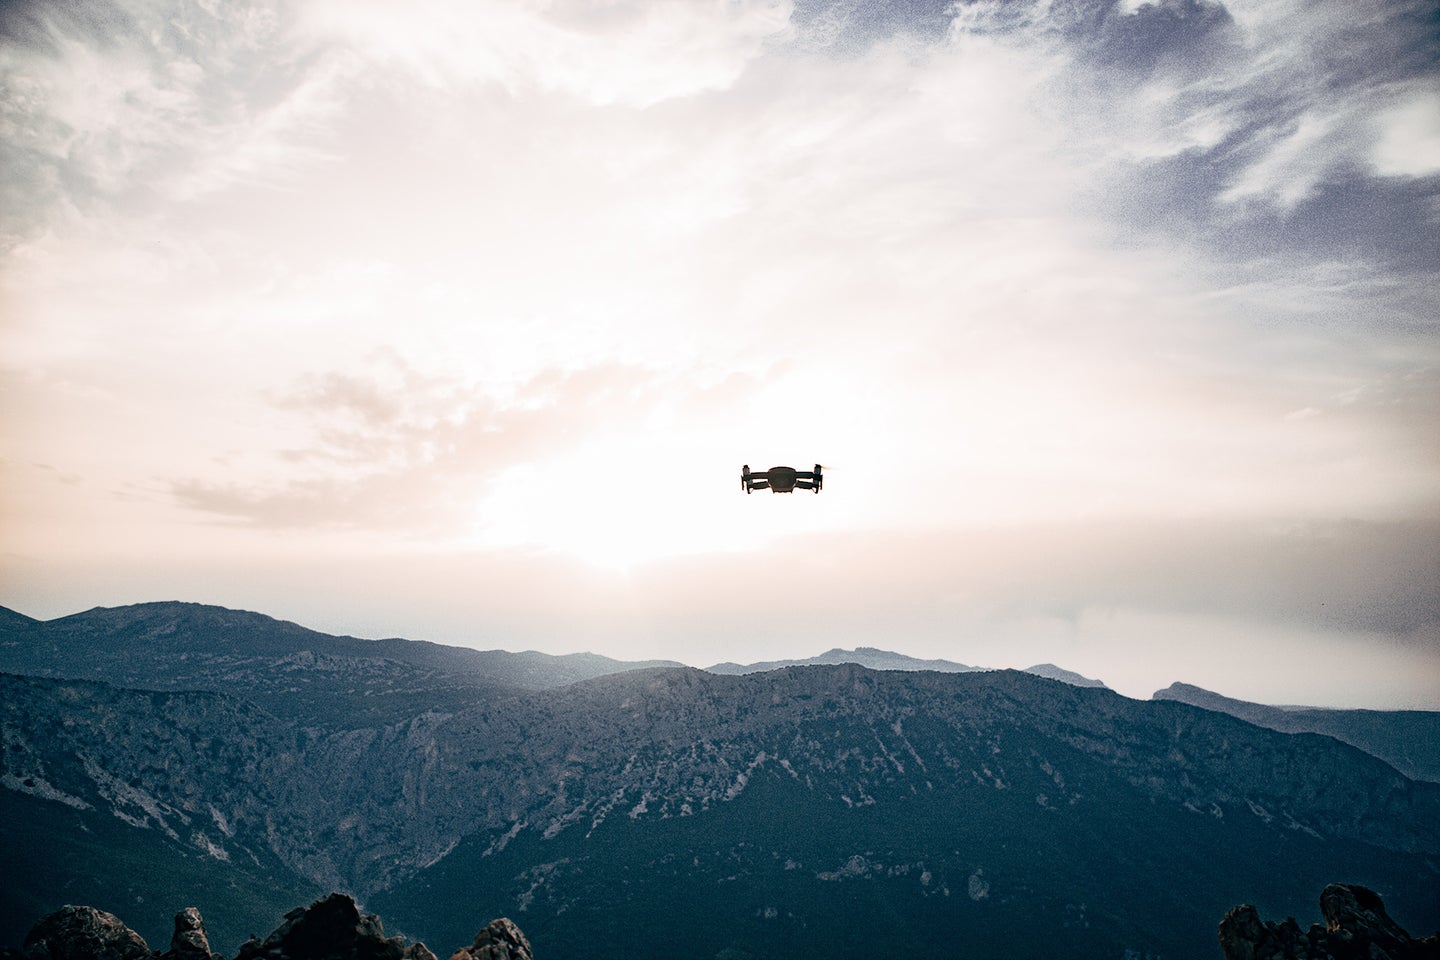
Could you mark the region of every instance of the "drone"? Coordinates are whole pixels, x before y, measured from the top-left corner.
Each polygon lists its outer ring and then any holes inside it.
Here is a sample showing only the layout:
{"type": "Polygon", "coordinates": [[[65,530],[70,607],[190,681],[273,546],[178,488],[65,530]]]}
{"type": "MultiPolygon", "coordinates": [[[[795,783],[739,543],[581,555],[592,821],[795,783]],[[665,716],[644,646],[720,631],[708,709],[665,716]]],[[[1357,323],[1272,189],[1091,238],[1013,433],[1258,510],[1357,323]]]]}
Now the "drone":
{"type": "Polygon", "coordinates": [[[817,495],[823,487],[822,465],[816,464],[812,471],[799,471],[789,466],[775,466],[766,470],[752,472],[748,465],[742,466],[741,481],[742,487],[748,495],[755,489],[770,489],[772,493],[791,493],[796,489],[813,490],[817,495]]]}

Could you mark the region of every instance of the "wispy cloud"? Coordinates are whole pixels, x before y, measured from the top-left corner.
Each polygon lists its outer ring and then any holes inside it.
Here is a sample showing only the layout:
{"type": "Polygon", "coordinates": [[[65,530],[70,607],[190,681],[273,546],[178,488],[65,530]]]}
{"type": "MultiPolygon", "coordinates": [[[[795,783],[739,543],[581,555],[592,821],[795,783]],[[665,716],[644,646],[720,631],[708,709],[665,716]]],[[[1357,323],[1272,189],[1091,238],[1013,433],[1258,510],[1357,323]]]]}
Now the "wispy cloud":
{"type": "MultiPolygon", "coordinates": [[[[388,529],[413,535],[438,535],[468,540],[487,522],[478,505],[500,477],[518,467],[546,465],[562,459],[576,447],[616,441],[617,425],[653,423],[678,414],[691,420],[708,419],[758,383],[747,376],[709,384],[687,372],[659,372],[613,364],[576,371],[548,370],[499,397],[450,380],[428,377],[393,361],[380,377],[335,373],[310,378],[275,403],[307,421],[310,446],[279,450],[273,475],[247,484],[190,479],[173,483],[173,497],[185,507],[260,527],[388,529]]],[[[562,487],[573,486],[579,498],[597,478],[578,475],[562,478],[562,487]]],[[[630,465],[640,479],[657,461],[650,459],[630,465]]]]}
{"type": "Polygon", "coordinates": [[[183,201],[227,185],[283,182],[289,173],[322,153],[305,136],[336,107],[329,89],[336,70],[287,40],[284,6],[274,3],[156,5],[118,1],[65,7],[25,2],[6,4],[0,15],[0,77],[7,94],[0,109],[0,129],[5,133],[7,247],[69,207],[86,215],[142,212],[164,202],[183,201]]]}
{"type": "Polygon", "coordinates": [[[335,40],[383,64],[400,64],[437,88],[459,83],[494,83],[519,96],[534,91],[563,93],[597,105],[620,104],[639,107],[730,86],[767,40],[786,31],[790,9],[788,0],[749,0],[725,4],[701,4],[672,0],[594,4],[582,2],[533,3],[514,0],[480,5],[444,0],[430,0],[401,9],[380,2],[336,3],[310,3],[303,17],[305,28],[324,40],[335,40]]]}
{"type": "Polygon", "coordinates": [[[1018,49],[1048,52],[1056,66],[1055,105],[1069,114],[1070,150],[1099,164],[1097,185],[1119,210],[1135,203],[1135,219],[1151,231],[1167,226],[1249,257],[1274,245],[1272,217],[1287,217],[1288,245],[1313,239],[1331,256],[1340,251],[1384,257],[1397,245],[1387,232],[1407,218],[1429,219],[1422,201],[1395,193],[1386,178],[1433,178],[1426,123],[1411,123],[1432,101],[1437,40],[1426,3],[1403,2],[1291,4],[1283,2],[1167,3],[971,3],[957,6],[954,38],[991,37],[1018,49]],[[1356,191],[1387,209],[1383,218],[1352,219],[1350,234],[1327,228],[1327,214],[1356,191]],[[1406,162],[1393,161],[1395,136],[1417,147],[1406,162]]]}

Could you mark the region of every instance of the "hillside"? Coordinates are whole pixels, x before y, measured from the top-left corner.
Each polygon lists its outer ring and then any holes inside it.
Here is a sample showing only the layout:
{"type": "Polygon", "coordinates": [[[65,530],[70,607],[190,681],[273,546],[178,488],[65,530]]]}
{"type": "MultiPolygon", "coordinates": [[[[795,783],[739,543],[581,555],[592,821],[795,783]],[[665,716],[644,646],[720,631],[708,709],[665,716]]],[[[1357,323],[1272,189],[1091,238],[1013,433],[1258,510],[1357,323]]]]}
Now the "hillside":
{"type": "Polygon", "coordinates": [[[429,644],[333,637],[259,615],[190,604],[146,604],[42,622],[0,615],[0,660],[33,673],[0,676],[0,831],[14,874],[27,880],[0,891],[0,931],[11,937],[39,913],[78,899],[124,910],[149,937],[169,921],[163,909],[188,884],[223,893],[206,911],[221,938],[237,937],[277,904],[325,888],[353,893],[408,934],[441,944],[469,937],[476,914],[517,917],[546,957],[868,957],[877,939],[915,957],[950,957],[960,941],[974,957],[1078,957],[1212,958],[1215,918],[1239,901],[1277,915],[1303,913],[1316,889],[1339,876],[1382,892],[1399,922],[1417,930],[1440,928],[1440,785],[1411,780],[1377,758],[1326,735],[1285,733],[1170,698],[1143,701],[1022,671],[876,670],[844,661],[733,675],[581,657],[492,656],[429,644]]]}
{"type": "Polygon", "coordinates": [[[1154,699],[1178,701],[1229,714],[1270,729],[1291,733],[1316,733],[1326,735],[1361,749],[1384,760],[1410,778],[1440,783],[1440,713],[1428,711],[1398,711],[1326,709],[1305,707],[1275,707],[1230,698],[1188,684],[1176,683],[1154,694],[1154,699]]]}
{"type": "MultiPolygon", "coordinates": [[[[1411,782],[1378,760],[1324,736],[1286,735],[1181,703],[1135,701],[1014,671],[956,674],[884,671],[839,664],[728,678],[691,669],[633,670],[541,692],[503,687],[456,711],[431,710],[400,723],[344,731],[303,727],[230,695],[132,690],[93,682],[3,677],[5,785],[15,796],[12,846],[40,859],[67,817],[91,864],[72,874],[17,864],[36,884],[7,891],[2,914],[10,927],[33,920],[35,901],[74,899],[40,882],[100,885],[107,872],[126,871],[128,890],[174,882],[166,861],[204,865],[215,885],[240,890],[306,884],[351,891],[409,935],[444,944],[468,936],[476,914],[516,916],[545,956],[608,958],[683,955],[864,956],[877,936],[914,956],[949,956],[959,937],[980,957],[1051,957],[1056,941],[1073,957],[1117,957],[1127,949],[1174,958],[1213,956],[1215,917],[1238,901],[1256,902],[1266,913],[1301,913],[1319,886],[1340,875],[1383,891],[1398,920],[1418,930],[1439,926],[1440,885],[1430,862],[1440,851],[1440,786],[1411,782]],[[125,828],[106,839],[74,812],[125,828]],[[647,929],[646,950],[626,933],[647,929]]],[[[213,920],[231,929],[246,919],[224,904],[213,920]]]]}

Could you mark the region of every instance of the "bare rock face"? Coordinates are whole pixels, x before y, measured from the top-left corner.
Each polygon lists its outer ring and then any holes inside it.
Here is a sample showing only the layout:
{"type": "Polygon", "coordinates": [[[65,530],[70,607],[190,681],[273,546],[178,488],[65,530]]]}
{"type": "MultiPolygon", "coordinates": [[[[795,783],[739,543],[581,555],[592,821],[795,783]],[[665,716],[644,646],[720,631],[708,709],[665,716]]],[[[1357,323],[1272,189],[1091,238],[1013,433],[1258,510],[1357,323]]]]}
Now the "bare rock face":
{"type": "Polygon", "coordinates": [[[66,905],[59,910],[41,919],[28,934],[22,946],[23,955],[30,960],[151,960],[151,951],[145,940],[112,914],[87,906],[66,905]]]}
{"type": "Polygon", "coordinates": [[[502,918],[493,921],[477,933],[471,946],[458,949],[449,960],[534,960],[531,946],[519,927],[507,918],[502,918]]]}
{"type": "Polygon", "coordinates": [[[1262,922],[1254,906],[1247,904],[1232,908],[1221,921],[1218,935],[1225,960],[1429,960],[1440,960],[1440,937],[1413,938],[1388,915],[1378,894],[1366,887],[1331,883],[1322,891],[1320,903],[1325,925],[1314,924],[1305,932],[1292,917],[1280,923],[1262,922]]]}

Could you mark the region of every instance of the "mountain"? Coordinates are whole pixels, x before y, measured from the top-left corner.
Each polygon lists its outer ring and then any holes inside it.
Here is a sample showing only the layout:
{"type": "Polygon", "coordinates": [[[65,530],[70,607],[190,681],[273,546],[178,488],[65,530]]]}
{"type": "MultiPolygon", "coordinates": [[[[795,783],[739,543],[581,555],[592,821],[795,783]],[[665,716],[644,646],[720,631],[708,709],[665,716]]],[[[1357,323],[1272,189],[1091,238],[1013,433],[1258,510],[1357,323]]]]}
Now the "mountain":
{"type": "MultiPolygon", "coordinates": [[[[810,658],[759,662],[748,664],[729,662],[719,663],[706,668],[708,672],[724,675],[742,675],[798,666],[856,664],[874,670],[925,670],[953,673],[982,671],[988,668],[967,665],[942,659],[921,659],[890,651],[869,647],[859,647],[853,650],[835,648],[810,658]]],[[[1104,687],[1103,683],[1048,663],[1028,667],[1025,672],[1079,686],[1104,687]]]]}
{"type": "Polygon", "coordinates": [[[0,671],[26,675],[105,680],[121,686],[144,689],[222,691],[249,697],[275,714],[330,728],[397,722],[431,709],[458,707],[503,688],[544,689],[623,670],[680,664],[664,661],[629,663],[587,653],[555,656],[534,652],[483,651],[404,639],[367,640],[326,634],[256,613],[190,603],[162,602],[93,610],[49,621],[36,621],[0,607],[0,671]]]}
{"type": "Polygon", "coordinates": [[[35,619],[19,613],[6,607],[0,606],[0,637],[6,637],[9,633],[26,630],[42,622],[35,619]]]}
{"type": "Polygon", "coordinates": [[[1059,667],[1053,664],[1047,663],[1027,667],[1025,672],[1082,687],[1106,687],[1103,682],[1059,667]]]}
{"type": "MultiPolygon", "coordinates": [[[[1440,928],[1440,785],[1414,782],[1374,757],[1325,736],[1285,734],[1176,701],[1138,701],[1021,672],[878,671],[841,663],[730,677],[682,667],[633,670],[539,690],[496,684],[395,721],[354,727],[277,714],[249,697],[212,691],[140,690],[95,681],[0,676],[5,845],[17,883],[0,888],[0,931],[7,935],[83,890],[102,892],[141,927],[167,924],[177,869],[221,894],[205,915],[228,931],[252,924],[259,898],[302,885],[350,892],[405,933],[434,944],[464,942],[476,916],[514,916],[543,957],[868,957],[878,949],[929,957],[1047,957],[1161,956],[1177,960],[1214,956],[1216,917],[1242,900],[1268,913],[1302,914],[1317,889],[1339,875],[1383,893],[1396,920],[1415,930],[1440,928]]],[[[294,661],[294,683],[335,663],[294,661]]],[[[138,658],[147,636],[123,633],[138,658]]],[[[368,697],[363,673],[350,697],[368,697]]]]}
{"type": "MultiPolygon", "coordinates": [[[[677,670],[616,675],[568,687],[546,703],[546,719],[523,740],[554,760],[542,778],[484,792],[501,814],[430,867],[371,896],[372,906],[441,943],[460,934],[466,907],[519,916],[537,946],[576,957],[632,928],[662,929],[661,946],[627,956],[869,956],[877,939],[894,952],[946,957],[962,942],[971,956],[1053,956],[1058,941],[1067,956],[1209,957],[1213,950],[1213,917],[1238,899],[1258,899],[1293,914],[1337,870],[1394,892],[1423,928],[1436,922],[1440,879],[1425,858],[1440,842],[1440,789],[1410,782],[1376,759],[1325,738],[1286,736],[1179,704],[1144,703],[1010,671],[962,674],[876,672],[844,664],[730,678],[677,670]]],[[[492,724],[470,714],[437,729],[445,753],[505,751],[492,724]]]]}
{"type": "Polygon", "coordinates": [[[966,672],[984,669],[941,659],[925,660],[871,647],[860,647],[853,650],[834,649],[810,658],[740,664],[731,662],[719,663],[707,668],[708,672],[725,675],[742,675],[798,666],[848,664],[856,664],[875,670],[930,670],[944,672],[966,672]]]}
{"type": "Polygon", "coordinates": [[[1229,698],[1202,688],[1177,682],[1153,695],[1155,700],[1174,700],[1229,714],[1270,729],[1291,733],[1316,733],[1326,735],[1359,748],[1385,761],[1410,778],[1440,783],[1440,712],[1323,709],[1310,707],[1275,707],[1229,698]]]}
{"type": "Polygon", "coordinates": [[[297,811],[323,807],[322,787],[303,766],[304,734],[250,703],[214,693],[130,691],[103,684],[0,675],[0,734],[4,743],[0,772],[0,840],[9,880],[0,886],[0,942],[17,942],[25,924],[65,903],[87,902],[109,911],[140,912],[137,926],[148,940],[165,934],[170,917],[154,913],[152,905],[186,902],[200,889],[224,901],[212,917],[211,931],[228,950],[290,905],[319,891],[316,881],[291,864],[302,862],[272,838],[301,834],[309,822],[297,820],[297,811]]]}

